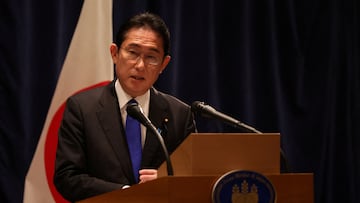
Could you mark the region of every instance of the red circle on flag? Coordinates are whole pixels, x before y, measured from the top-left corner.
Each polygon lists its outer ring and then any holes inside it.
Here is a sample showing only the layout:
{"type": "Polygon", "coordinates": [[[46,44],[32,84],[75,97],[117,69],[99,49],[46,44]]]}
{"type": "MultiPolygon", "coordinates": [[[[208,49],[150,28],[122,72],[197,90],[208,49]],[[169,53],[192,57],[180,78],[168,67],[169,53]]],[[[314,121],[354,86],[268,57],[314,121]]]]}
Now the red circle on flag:
{"type": "MultiPolygon", "coordinates": [[[[65,108],[65,103],[62,103],[54,115],[49,126],[48,132],[46,136],[44,153],[44,157],[46,176],[48,185],[50,189],[52,195],[56,203],[69,203],[69,201],[68,201],[62,197],[58,191],[57,191],[53,182],[53,178],[55,169],[55,162],[56,152],[58,141],[58,132],[61,122],[65,108]]],[[[79,92],[83,91],[97,87],[106,85],[110,82],[109,81],[105,81],[81,90],[79,92]]]]}

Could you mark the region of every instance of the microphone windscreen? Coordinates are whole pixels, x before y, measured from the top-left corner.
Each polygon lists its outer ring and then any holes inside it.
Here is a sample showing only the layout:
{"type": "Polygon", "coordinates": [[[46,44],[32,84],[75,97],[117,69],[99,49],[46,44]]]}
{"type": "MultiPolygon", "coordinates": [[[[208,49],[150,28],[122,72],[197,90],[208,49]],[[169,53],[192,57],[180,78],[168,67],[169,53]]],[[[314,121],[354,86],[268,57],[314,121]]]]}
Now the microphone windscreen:
{"type": "Polygon", "coordinates": [[[129,115],[137,120],[145,126],[149,125],[148,124],[148,121],[144,114],[143,113],[141,107],[136,103],[130,103],[129,105],[128,103],[126,110],[128,114],[129,115]]]}
{"type": "Polygon", "coordinates": [[[204,104],[204,102],[196,101],[194,101],[191,106],[191,110],[195,113],[199,112],[204,107],[202,107],[204,104]]]}

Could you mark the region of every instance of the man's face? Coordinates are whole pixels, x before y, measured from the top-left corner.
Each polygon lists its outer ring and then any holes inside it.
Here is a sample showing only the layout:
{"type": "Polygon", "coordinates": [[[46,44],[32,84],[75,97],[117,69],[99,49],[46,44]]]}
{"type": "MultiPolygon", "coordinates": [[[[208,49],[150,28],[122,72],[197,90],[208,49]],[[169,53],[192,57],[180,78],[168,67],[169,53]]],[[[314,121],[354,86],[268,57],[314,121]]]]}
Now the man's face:
{"type": "Polygon", "coordinates": [[[131,96],[136,97],[145,93],[155,82],[160,74],[166,67],[170,60],[170,56],[164,57],[163,43],[161,38],[155,32],[150,29],[144,28],[134,28],[129,30],[120,48],[113,44],[111,45],[110,49],[113,61],[116,67],[116,75],[125,92],[131,96]]]}

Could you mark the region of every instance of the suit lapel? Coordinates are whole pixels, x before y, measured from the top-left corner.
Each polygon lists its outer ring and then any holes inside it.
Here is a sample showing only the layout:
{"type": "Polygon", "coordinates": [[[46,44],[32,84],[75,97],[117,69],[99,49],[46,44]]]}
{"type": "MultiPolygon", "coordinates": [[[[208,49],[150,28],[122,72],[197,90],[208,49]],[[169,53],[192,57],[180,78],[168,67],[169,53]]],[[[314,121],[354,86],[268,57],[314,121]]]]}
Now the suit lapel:
{"type": "Polygon", "coordinates": [[[123,124],[122,125],[121,115],[117,98],[115,91],[114,81],[107,86],[101,98],[100,103],[100,107],[97,113],[98,119],[113,150],[120,163],[124,163],[121,166],[125,174],[127,174],[127,177],[132,177],[131,161],[129,157],[125,136],[125,132],[123,124]]]}
{"type": "MultiPolygon", "coordinates": [[[[165,99],[153,88],[151,88],[150,91],[150,99],[149,114],[149,118],[154,125],[157,129],[161,128],[162,125],[164,121],[164,119],[168,118],[168,105],[165,99]]],[[[149,130],[147,130],[147,133],[145,143],[143,150],[143,162],[144,166],[151,165],[152,159],[154,158],[154,154],[158,154],[159,149],[162,150],[160,144],[160,143],[156,135],[149,130]]]]}
{"type": "MultiPolygon", "coordinates": [[[[121,115],[117,98],[114,86],[114,81],[111,84],[107,86],[100,101],[100,107],[97,113],[99,121],[117,158],[118,158],[122,168],[127,177],[133,177],[132,174],[131,161],[126,142],[124,127],[121,120],[121,115]],[[114,109],[118,109],[115,112],[114,109]]],[[[152,88],[150,92],[149,118],[156,128],[161,128],[165,119],[168,118],[168,105],[165,99],[156,90],[152,88]]],[[[143,150],[142,165],[143,167],[152,166],[154,155],[157,155],[161,149],[160,143],[156,135],[155,135],[148,129],[143,150]]],[[[160,151],[161,156],[162,151],[160,151]]]]}

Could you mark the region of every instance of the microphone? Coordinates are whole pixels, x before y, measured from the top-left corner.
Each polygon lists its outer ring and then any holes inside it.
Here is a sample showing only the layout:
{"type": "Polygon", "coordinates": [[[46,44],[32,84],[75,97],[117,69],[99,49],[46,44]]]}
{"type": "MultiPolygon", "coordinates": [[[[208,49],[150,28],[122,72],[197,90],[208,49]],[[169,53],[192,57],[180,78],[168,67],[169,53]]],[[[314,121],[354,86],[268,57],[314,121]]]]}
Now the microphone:
{"type": "Polygon", "coordinates": [[[191,106],[191,110],[195,113],[197,113],[204,117],[210,118],[214,118],[226,123],[236,128],[245,129],[248,131],[255,133],[262,134],[262,132],[261,132],[250,126],[249,126],[242,122],[222,113],[218,111],[212,107],[208,105],[203,102],[198,101],[194,101],[191,106]]]}
{"type": "Polygon", "coordinates": [[[169,157],[169,154],[166,147],[163,139],[159,132],[158,132],[156,128],[152,123],[149,118],[145,116],[143,111],[141,107],[136,103],[130,103],[129,105],[128,103],[126,110],[128,114],[129,115],[137,120],[147,128],[151,130],[157,137],[159,141],[164,152],[167,165],[167,170],[168,176],[173,176],[173,169],[172,164],[169,157]]]}

